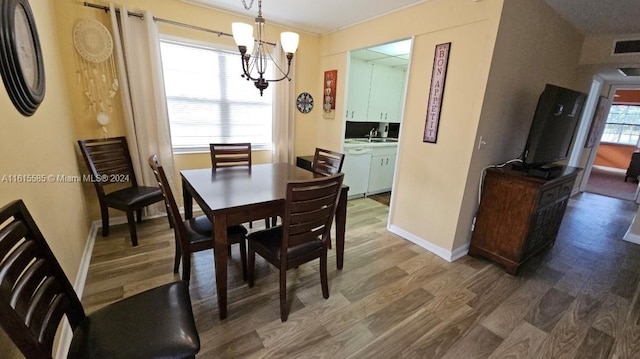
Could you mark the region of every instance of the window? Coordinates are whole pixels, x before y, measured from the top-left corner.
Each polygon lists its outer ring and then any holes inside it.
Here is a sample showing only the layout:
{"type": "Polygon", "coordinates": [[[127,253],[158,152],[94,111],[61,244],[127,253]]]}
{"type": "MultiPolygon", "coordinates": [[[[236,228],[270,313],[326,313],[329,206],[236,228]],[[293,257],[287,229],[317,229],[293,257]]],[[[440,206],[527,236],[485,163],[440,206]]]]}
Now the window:
{"type": "Polygon", "coordinates": [[[640,138],[640,106],[636,105],[612,105],[609,113],[601,140],[603,142],[613,143],[634,145],[638,146],[640,138]]]}
{"type": "Polygon", "coordinates": [[[177,151],[208,150],[210,143],[250,142],[255,149],[270,149],[272,141],[272,97],[267,93],[261,97],[252,82],[243,80],[240,76],[242,72],[238,53],[187,43],[166,40],[162,39],[161,48],[165,87],[173,148],[177,151]]]}

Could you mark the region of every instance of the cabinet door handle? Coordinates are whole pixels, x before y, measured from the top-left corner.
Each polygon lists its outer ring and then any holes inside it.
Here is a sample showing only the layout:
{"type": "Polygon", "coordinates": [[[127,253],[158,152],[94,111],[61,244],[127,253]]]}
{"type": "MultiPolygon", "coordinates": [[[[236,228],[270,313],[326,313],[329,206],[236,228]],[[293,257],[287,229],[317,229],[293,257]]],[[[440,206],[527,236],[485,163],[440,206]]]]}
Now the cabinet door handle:
{"type": "Polygon", "coordinates": [[[387,120],[388,114],[389,113],[385,113],[385,120],[387,120]]]}
{"type": "Polygon", "coordinates": [[[351,118],[355,117],[354,116],[354,112],[352,109],[351,114],[351,118]]]}
{"type": "Polygon", "coordinates": [[[381,167],[383,165],[384,161],[383,157],[382,159],[381,157],[381,167]]]}
{"type": "Polygon", "coordinates": [[[387,166],[389,162],[389,158],[386,158],[386,164],[387,166]]]}

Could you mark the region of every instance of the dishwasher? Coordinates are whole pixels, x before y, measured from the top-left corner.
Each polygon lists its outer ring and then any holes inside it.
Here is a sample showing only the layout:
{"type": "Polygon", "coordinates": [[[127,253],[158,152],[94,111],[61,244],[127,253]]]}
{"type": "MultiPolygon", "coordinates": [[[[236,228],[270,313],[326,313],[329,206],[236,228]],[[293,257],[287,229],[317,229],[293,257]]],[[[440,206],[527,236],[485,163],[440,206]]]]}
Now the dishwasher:
{"type": "Polygon", "coordinates": [[[372,151],[371,147],[353,147],[345,148],[345,157],[342,171],[345,175],[344,179],[344,183],[349,186],[349,197],[364,196],[368,189],[368,185],[372,151]]]}

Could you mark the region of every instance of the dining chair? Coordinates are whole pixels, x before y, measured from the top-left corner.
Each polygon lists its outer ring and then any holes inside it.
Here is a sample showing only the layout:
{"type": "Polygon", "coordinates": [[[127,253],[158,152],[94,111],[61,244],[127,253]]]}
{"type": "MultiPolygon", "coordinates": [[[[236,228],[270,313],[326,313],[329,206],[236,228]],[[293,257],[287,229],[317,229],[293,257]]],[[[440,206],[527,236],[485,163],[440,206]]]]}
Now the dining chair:
{"type": "Polygon", "coordinates": [[[16,200],[0,209],[0,326],[26,358],[51,358],[56,331],[66,315],[73,334],[67,358],[194,358],[201,346],[192,310],[188,285],[184,280],[163,285],[116,302],[87,315],[75,291],[22,200],[16,200]]]}
{"type": "MultiPolygon", "coordinates": [[[[210,143],[210,149],[211,161],[213,170],[217,170],[218,168],[237,167],[247,167],[250,171],[252,163],[252,156],[251,143],[210,143]]],[[[265,218],[265,227],[267,228],[271,226],[271,224],[276,222],[275,218],[271,219],[265,218]]],[[[249,223],[250,228],[253,228],[251,221],[249,223]]]]}
{"type": "Polygon", "coordinates": [[[287,270],[318,258],[320,259],[320,276],[323,296],[326,300],[329,296],[327,272],[327,254],[330,231],[338,201],[344,175],[340,173],[336,175],[315,178],[310,180],[288,181],[286,188],[285,207],[282,225],[251,233],[247,236],[248,242],[248,286],[253,288],[254,280],[255,253],[257,253],[267,261],[279,269],[280,293],[280,312],[282,322],[287,321],[288,313],[286,297],[286,276],[287,270]]]}
{"type": "Polygon", "coordinates": [[[324,175],[333,175],[341,172],[345,156],[343,153],[336,152],[320,148],[316,148],[312,164],[312,168],[314,172],[324,175]]]}
{"type": "Polygon", "coordinates": [[[79,140],[78,143],[83,157],[92,177],[92,181],[96,190],[101,212],[102,224],[102,236],[109,236],[109,207],[126,212],[127,219],[132,246],[138,245],[134,212],[136,213],[138,223],[141,223],[142,208],[164,200],[160,188],[147,186],[139,186],[136,179],[131,158],[125,137],[112,137],[114,138],[79,140]]]}
{"type": "Polygon", "coordinates": [[[251,159],[251,143],[210,143],[210,150],[212,167],[214,170],[218,168],[231,167],[246,166],[250,169],[252,164],[251,159]]]}
{"type": "MultiPolygon", "coordinates": [[[[148,162],[155,176],[164,197],[167,208],[167,213],[173,224],[175,236],[175,248],[174,273],[178,273],[178,268],[182,260],[182,279],[188,282],[190,280],[191,268],[191,254],[199,251],[212,249],[214,245],[212,224],[208,218],[204,215],[182,221],[176,201],[163,168],[159,162],[156,155],[149,156],[148,162]]],[[[227,236],[230,248],[231,244],[239,244],[242,267],[243,280],[247,281],[246,246],[246,237],[247,231],[245,227],[241,225],[235,225],[227,228],[227,236]]]]}

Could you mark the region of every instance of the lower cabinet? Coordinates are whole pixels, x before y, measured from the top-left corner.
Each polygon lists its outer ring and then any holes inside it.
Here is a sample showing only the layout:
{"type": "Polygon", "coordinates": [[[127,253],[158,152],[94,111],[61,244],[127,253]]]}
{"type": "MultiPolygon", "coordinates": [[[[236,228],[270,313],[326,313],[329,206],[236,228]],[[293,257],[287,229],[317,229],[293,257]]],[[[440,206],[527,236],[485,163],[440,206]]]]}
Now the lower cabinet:
{"type": "Polygon", "coordinates": [[[530,176],[523,172],[510,169],[490,169],[486,172],[480,204],[476,218],[475,227],[470,244],[469,255],[485,257],[505,267],[507,272],[515,275],[521,265],[538,252],[554,244],[579,168],[565,167],[558,177],[551,179],[544,179],[530,176]]]}
{"type": "Polygon", "coordinates": [[[371,159],[367,194],[372,194],[390,191],[392,187],[397,153],[397,146],[385,147],[373,148],[371,159]]]}

